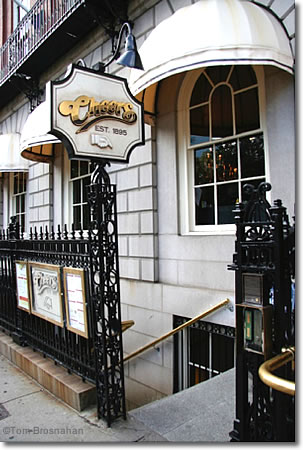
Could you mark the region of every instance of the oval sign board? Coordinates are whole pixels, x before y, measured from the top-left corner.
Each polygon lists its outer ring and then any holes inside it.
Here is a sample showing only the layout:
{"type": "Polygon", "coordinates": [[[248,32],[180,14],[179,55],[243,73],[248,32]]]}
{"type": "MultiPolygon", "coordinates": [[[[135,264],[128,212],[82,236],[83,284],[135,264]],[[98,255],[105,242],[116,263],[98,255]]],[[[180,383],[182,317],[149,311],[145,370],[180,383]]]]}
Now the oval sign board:
{"type": "Polygon", "coordinates": [[[131,93],[128,87],[126,79],[108,74],[101,74],[93,70],[73,65],[70,74],[63,80],[52,82],[50,86],[51,94],[51,133],[58,137],[64,144],[67,149],[70,159],[105,159],[111,161],[128,162],[132,150],[137,146],[144,144],[144,112],[143,105],[131,93]]]}

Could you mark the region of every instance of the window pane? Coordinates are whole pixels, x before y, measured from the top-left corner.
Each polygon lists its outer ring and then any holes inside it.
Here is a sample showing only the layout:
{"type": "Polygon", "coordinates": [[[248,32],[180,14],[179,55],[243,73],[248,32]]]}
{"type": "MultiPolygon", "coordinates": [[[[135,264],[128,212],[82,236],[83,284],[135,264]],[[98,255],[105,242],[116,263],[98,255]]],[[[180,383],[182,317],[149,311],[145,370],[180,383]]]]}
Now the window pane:
{"type": "Polygon", "coordinates": [[[234,135],[233,134],[232,103],[231,93],[230,88],[226,85],[221,85],[216,88],[212,96],[211,103],[211,114],[212,134],[212,138],[221,138],[234,135]]]}
{"type": "Polygon", "coordinates": [[[215,85],[221,82],[225,82],[230,71],[231,67],[232,66],[216,66],[212,67],[208,67],[206,70],[207,73],[215,85]]]}
{"type": "Polygon", "coordinates": [[[258,135],[249,137],[242,138],[240,141],[241,172],[241,177],[244,178],[259,176],[265,175],[264,150],[263,134],[258,135]]]}
{"type": "Polygon", "coordinates": [[[212,148],[207,148],[203,149],[195,150],[195,185],[205,184],[213,182],[214,175],[213,168],[213,152],[212,148]]]}
{"type": "Polygon", "coordinates": [[[230,183],[226,184],[217,186],[218,192],[218,224],[225,224],[234,223],[234,215],[232,211],[235,207],[235,203],[239,201],[238,187],[238,183],[230,183]]]}
{"type": "Polygon", "coordinates": [[[73,182],[73,204],[76,204],[81,202],[81,180],[77,180],[73,182]]]}
{"type": "Polygon", "coordinates": [[[234,66],[232,74],[230,78],[230,83],[235,91],[251,86],[256,84],[257,82],[256,76],[254,70],[249,66],[234,66]]]}
{"type": "Polygon", "coordinates": [[[192,109],[190,112],[190,129],[191,131],[190,144],[193,145],[209,141],[209,111],[208,104],[200,107],[192,109]]]}
{"type": "Polygon", "coordinates": [[[73,209],[73,218],[74,226],[75,230],[77,230],[81,229],[81,207],[79,206],[75,206],[73,209]]]}
{"type": "Polygon", "coordinates": [[[24,213],[25,211],[25,195],[21,195],[20,198],[20,212],[24,213]]]}
{"type": "Polygon", "coordinates": [[[86,177],[82,180],[83,186],[83,201],[85,204],[88,200],[87,195],[87,187],[90,183],[90,177],[86,177]]]}
{"type": "Polygon", "coordinates": [[[89,214],[89,207],[86,203],[86,205],[83,205],[83,229],[86,230],[89,228],[89,223],[90,219],[89,214]]]}
{"type": "Polygon", "coordinates": [[[256,130],[260,127],[259,118],[259,110],[258,93],[258,89],[254,88],[245,92],[235,95],[236,124],[237,133],[240,133],[252,130],[256,130]]]}
{"type": "Polygon", "coordinates": [[[18,173],[17,173],[15,174],[14,175],[14,194],[18,193],[18,173]]]}
{"type": "Polygon", "coordinates": [[[209,82],[204,75],[205,74],[202,74],[197,81],[192,92],[191,100],[190,102],[190,106],[192,106],[200,104],[208,101],[209,95],[212,88],[209,82]]]}
{"type": "Polygon", "coordinates": [[[19,214],[20,212],[20,206],[19,197],[18,195],[15,199],[16,210],[16,214],[19,214]]]}
{"type": "Polygon", "coordinates": [[[203,225],[214,224],[214,190],[213,186],[208,186],[210,187],[198,188],[195,189],[195,209],[196,225],[203,225]]]}
{"type": "Polygon", "coordinates": [[[22,175],[24,174],[20,173],[18,175],[18,193],[24,192],[23,191],[23,177],[22,175]]]}
{"type": "Polygon", "coordinates": [[[236,141],[231,141],[233,142],[229,142],[216,145],[216,173],[217,181],[219,182],[232,180],[238,178],[238,172],[237,149],[237,145],[236,141]]]}
{"type": "Polygon", "coordinates": [[[76,160],[72,160],[71,163],[71,176],[70,174],[71,179],[74,178],[78,177],[78,161],[76,160]]]}
{"type": "Polygon", "coordinates": [[[81,161],[80,164],[80,176],[88,174],[88,162],[86,161],[81,161]]]}
{"type": "Polygon", "coordinates": [[[25,228],[25,215],[23,214],[19,216],[19,223],[21,226],[21,230],[24,230],[25,228]]]}

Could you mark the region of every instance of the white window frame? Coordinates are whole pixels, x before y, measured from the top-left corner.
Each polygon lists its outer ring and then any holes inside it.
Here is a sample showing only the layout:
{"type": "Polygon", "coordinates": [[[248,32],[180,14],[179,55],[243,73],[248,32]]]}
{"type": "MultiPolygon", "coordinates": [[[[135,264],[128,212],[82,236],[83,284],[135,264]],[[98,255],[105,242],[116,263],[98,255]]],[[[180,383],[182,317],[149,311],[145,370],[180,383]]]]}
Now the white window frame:
{"type": "MultiPolygon", "coordinates": [[[[212,225],[195,225],[194,194],[193,184],[194,176],[194,161],[193,154],[195,148],[200,148],[202,143],[190,147],[190,122],[189,107],[192,91],[197,80],[205,69],[199,69],[189,72],[185,77],[180,89],[177,106],[178,142],[178,172],[179,194],[179,230],[181,235],[234,235],[236,231],[236,224],[212,225]]],[[[262,132],[264,143],[265,173],[266,181],[270,183],[270,176],[268,160],[268,146],[265,116],[264,71],[262,66],[252,66],[256,75],[258,87],[259,101],[259,111],[260,127],[258,130],[254,130],[255,134],[262,132]]],[[[226,141],[250,135],[253,133],[249,132],[227,137],[226,141]]],[[[270,192],[267,199],[271,201],[270,192]]],[[[210,141],[211,145],[215,141],[210,141]]]]}
{"type": "MultiPolygon", "coordinates": [[[[63,222],[67,224],[70,228],[73,223],[73,205],[74,207],[73,198],[73,182],[71,178],[71,161],[68,157],[66,150],[64,153],[64,173],[67,176],[64,176],[64,184],[63,188],[64,196],[64,204],[69,206],[64,208],[63,209],[63,222]]],[[[87,175],[83,175],[76,178],[74,180],[83,178],[87,175]]],[[[90,162],[89,160],[85,162],[90,162]]],[[[82,231],[86,231],[85,229],[82,231]]]]}
{"type": "MultiPolygon", "coordinates": [[[[28,228],[28,188],[29,176],[28,172],[11,172],[9,175],[9,184],[10,200],[9,204],[10,204],[9,212],[8,223],[10,222],[10,216],[17,216],[17,221],[19,217],[19,216],[24,215],[24,232],[27,232],[28,228]],[[26,180],[26,190],[22,192],[18,192],[16,195],[14,192],[14,182],[15,174],[18,174],[16,173],[26,175],[27,179],[26,180]],[[16,197],[21,197],[19,196],[24,195],[24,213],[21,214],[16,212],[16,197]]],[[[19,220],[19,224],[21,225],[21,223],[19,220]]]]}

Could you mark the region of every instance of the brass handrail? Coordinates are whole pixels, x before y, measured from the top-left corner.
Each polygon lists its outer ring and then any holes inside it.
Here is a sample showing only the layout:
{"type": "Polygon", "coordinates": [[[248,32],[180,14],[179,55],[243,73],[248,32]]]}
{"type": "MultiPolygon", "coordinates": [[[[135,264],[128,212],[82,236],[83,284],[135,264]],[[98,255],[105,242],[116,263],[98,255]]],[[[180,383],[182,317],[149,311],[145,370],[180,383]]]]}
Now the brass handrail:
{"type": "Polygon", "coordinates": [[[295,347],[290,347],[280,354],[266,361],[260,366],[258,371],[260,379],[267,385],[274,389],[289,395],[295,396],[295,382],[290,381],[279,377],[273,374],[272,372],[291,361],[294,360],[295,354],[295,347]]]}
{"type": "Polygon", "coordinates": [[[132,327],[135,323],[133,320],[125,320],[127,321],[122,321],[121,324],[122,332],[123,332],[132,327]]]}
{"type": "Polygon", "coordinates": [[[183,324],[163,335],[149,343],[141,347],[128,355],[123,359],[124,363],[138,356],[149,349],[173,335],[196,322],[201,319],[221,308],[231,302],[228,298],[216,305],[210,308],[204,312],[196,316],[183,324]]]}

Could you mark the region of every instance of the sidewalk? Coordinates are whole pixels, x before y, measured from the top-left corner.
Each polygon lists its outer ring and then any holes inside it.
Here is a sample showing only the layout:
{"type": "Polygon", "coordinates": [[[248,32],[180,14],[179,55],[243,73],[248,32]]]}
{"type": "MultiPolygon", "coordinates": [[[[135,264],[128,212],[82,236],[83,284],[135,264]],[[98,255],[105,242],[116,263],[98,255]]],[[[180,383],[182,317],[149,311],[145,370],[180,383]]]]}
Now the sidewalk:
{"type": "Polygon", "coordinates": [[[108,429],[106,423],[96,418],[96,410],[95,406],[80,413],[67,406],[44,389],[32,379],[16,367],[0,354],[0,442],[99,442],[110,443],[151,442],[168,441],[157,433],[151,430],[136,419],[128,415],[127,420],[119,419],[108,429]]]}
{"type": "Polygon", "coordinates": [[[232,369],[214,378],[180,392],[131,411],[127,415],[127,420],[117,419],[109,429],[105,422],[96,418],[96,405],[88,408],[81,412],[76,411],[51,394],[35,381],[0,354],[0,442],[77,442],[130,443],[134,442],[179,443],[221,443],[230,442],[229,433],[233,428],[235,396],[235,370],[232,369]]]}

